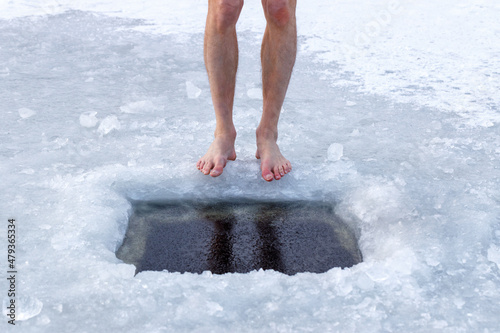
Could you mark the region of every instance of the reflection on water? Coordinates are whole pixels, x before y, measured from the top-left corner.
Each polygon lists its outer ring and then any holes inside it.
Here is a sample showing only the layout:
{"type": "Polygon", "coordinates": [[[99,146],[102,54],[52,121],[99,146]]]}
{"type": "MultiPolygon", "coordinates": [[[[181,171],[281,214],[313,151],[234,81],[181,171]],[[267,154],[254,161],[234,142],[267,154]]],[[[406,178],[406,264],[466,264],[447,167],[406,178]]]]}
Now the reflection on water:
{"type": "Polygon", "coordinates": [[[324,272],[334,267],[351,267],[363,260],[352,231],[334,215],[332,205],[318,202],[265,202],[243,201],[207,202],[173,201],[165,202],[134,202],[134,211],[129,221],[129,226],[123,243],[117,252],[117,257],[125,262],[136,265],[136,273],[146,270],[199,273],[208,270],[215,274],[221,274],[233,272],[243,273],[259,269],[271,269],[290,275],[300,272],[324,272]]]}

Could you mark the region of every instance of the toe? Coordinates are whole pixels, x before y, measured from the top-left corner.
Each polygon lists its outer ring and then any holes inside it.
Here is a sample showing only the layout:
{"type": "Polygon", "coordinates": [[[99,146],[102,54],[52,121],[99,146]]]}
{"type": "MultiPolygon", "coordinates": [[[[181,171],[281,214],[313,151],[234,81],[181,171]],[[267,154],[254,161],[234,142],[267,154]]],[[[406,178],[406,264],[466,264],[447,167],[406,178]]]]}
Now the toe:
{"type": "Polygon", "coordinates": [[[273,180],[273,174],[268,170],[262,172],[262,176],[264,179],[265,180],[269,182],[273,180]]]}
{"type": "Polygon", "coordinates": [[[225,158],[220,157],[216,162],[210,173],[210,174],[212,177],[216,177],[222,174],[224,166],[225,166],[226,162],[224,159],[225,158]]]}
{"type": "Polygon", "coordinates": [[[279,168],[277,167],[276,167],[274,169],[274,176],[276,180],[278,180],[282,177],[281,176],[279,172],[279,168]]]}
{"type": "Polygon", "coordinates": [[[263,163],[261,167],[262,169],[262,178],[265,180],[269,182],[273,180],[274,176],[270,169],[270,167],[266,164],[268,163],[263,163]]]}
{"type": "Polygon", "coordinates": [[[284,176],[285,173],[283,165],[280,165],[278,169],[280,176],[284,176]]]}
{"type": "Polygon", "coordinates": [[[216,177],[222,174],[223,168],[219,166],[218,167],[214,167],[210,172],[210,174],[212,177],[216,177]]]}
{"type": "Polygon", "coordinates": [[[211,162],[207,162],[207,164],[206,162],[203,168],[202,171],[205,175],[208,175],[209,174],[211,169],[213,168],[214,164],[211,162]]]}

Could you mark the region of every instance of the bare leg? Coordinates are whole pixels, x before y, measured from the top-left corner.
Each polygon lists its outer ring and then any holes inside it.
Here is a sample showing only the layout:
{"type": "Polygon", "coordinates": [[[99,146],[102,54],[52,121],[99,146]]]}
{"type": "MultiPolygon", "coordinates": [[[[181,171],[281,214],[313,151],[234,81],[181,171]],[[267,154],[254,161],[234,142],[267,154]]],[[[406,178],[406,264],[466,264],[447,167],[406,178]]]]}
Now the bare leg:
{"type": "Polygon", "coordinates": [[[232,114],[238,58],[238,46],[235,26],[243,5],[243,0],[209,0],[208,12],[206,24],[204,46],[204,58],[209,80],[216,119],[216,127],[214,135],[214,139],[207,152],[197,163],[197,168],[206,175],[216,177],[220,175],[228,160],[234,160],[236,156],[234,145],[236,133],[232,118],[232,114]]]}
{"type": "Polygon", "coordinates": [[[277,144],[278,132],[278,121],[290,79],[296,56],[297,44],[297,38],[295,14],[296,0],[262,0],[267,23],[262,45],[261,55],[263,82],[263,96],[264,100],[262,117],[256,132],[257,146],[256,157],[261,159],[262,177],[267,181],[278,180],[287,173],[291,171],[291,164],[281,153],[277,144]]]}

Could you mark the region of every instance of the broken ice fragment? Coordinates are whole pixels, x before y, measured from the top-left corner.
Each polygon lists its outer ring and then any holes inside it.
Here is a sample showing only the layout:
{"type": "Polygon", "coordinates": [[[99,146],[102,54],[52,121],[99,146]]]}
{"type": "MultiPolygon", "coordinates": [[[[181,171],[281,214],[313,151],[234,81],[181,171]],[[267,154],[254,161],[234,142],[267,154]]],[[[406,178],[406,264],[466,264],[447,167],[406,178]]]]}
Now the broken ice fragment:
{"type": "Polygon", "coordinates": [[[116,115],[111,115],[102,120],[100,126],[99,125],[98,131],[101,135],[105,135],[115,129],[120,129],[121,125],[116,115]]]}
{"type": "Polygon", "coordinates": [[[36,114],[36,111],[26,108],[20,108],[18,111],[19,114],[21,118],[26,119],[31,117],[36,114]]]}
{"type": "Polygon", "coordinates": [[[79,120],[81,126],[89,128],[96,126],[97,122],[98,124],[98,119],[96,116],[97,112],[93,111],[87,111],[89,112],[85,112],[80,115],[79,120]]]}
{"type": "Polygon", "coordinates": [[[199,88],[190,81],[186,81],[186,89],[187,95],[189,99],[197,99],[200,95],[201,93],[201,89],[199,88]]]}
{"type": "Polygon", "coordinates": [[[343,145],[338,143],[334,143],[330,145],[327,152],[327,156],[328,160],[333,161],[338,161],[343,155],[343,145]]]}

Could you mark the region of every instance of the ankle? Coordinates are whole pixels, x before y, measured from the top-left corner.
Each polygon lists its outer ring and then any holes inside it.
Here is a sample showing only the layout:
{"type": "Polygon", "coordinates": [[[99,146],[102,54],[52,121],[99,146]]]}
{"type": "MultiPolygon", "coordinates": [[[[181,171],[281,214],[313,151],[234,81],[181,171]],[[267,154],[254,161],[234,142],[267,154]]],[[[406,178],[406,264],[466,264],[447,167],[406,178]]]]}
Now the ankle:
{"type": "Polygon", "coordinates": [[[260,124],[256,131],[256,136],[257,140],[272,140],[277,141],[278,136],[278,132],[277,128],[260,126],[260,124]]]}
{"type": "Polygon", "coordinates": [[[237,134],[235,129],[233,125],[232,127],[224,128],[216,128],[215,132],[214,133],[214,137],[219,137],[235,139],[237,134]]]}

